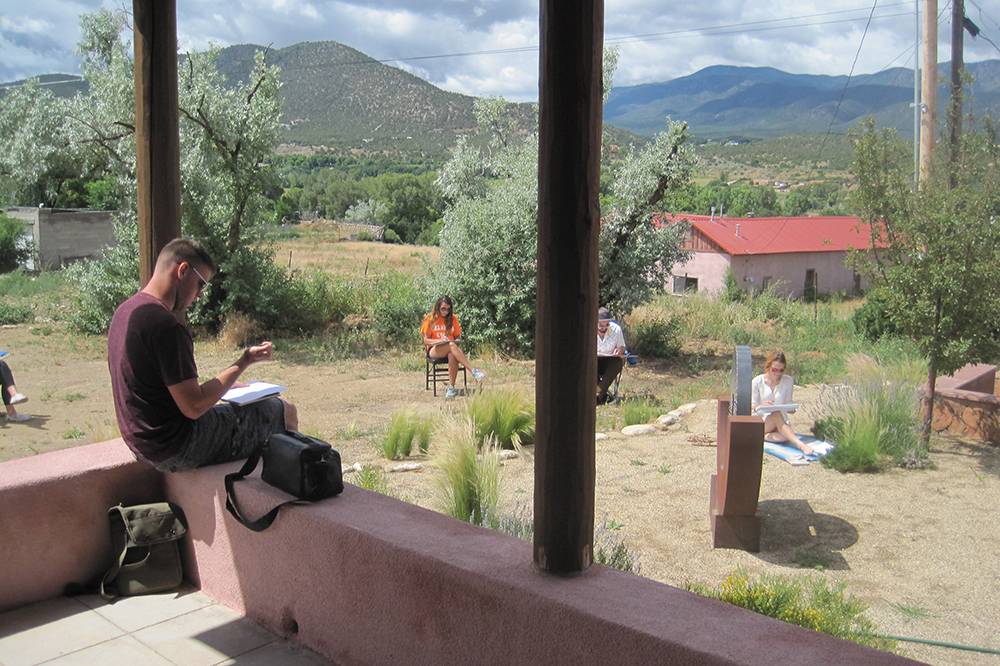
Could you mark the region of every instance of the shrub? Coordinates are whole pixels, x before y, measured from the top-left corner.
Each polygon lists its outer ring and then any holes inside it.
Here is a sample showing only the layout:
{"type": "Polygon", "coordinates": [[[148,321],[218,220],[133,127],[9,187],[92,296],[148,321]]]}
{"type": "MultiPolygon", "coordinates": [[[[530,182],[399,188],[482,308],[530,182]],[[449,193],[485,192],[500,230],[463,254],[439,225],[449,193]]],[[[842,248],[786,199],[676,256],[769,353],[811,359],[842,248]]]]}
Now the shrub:
{"type": "Polygon", "coordinates": [[[686,587],[696,593],[809,629],[878,649],[894,651],[897,643],[877,635],[873,624],[865,616],[866,607],[862,602],[846,594],[846,586],[842,583],[829,583],[821,578],[795,577],[762,574],[752,579],[745,570],[738,569],[714,589],[691,583],[686,587]]]}
{"type": "Polygon", "coordinates": [[[395,345],[419,339],[418,331],[426,300],[423,288],[423,283],[412,276],[391,272],[380,277],[374,282],[371,314],[372,326],[378,338],[387,345],[395,345]]]}
{"type": "Polygon", "coordinates": [[[392,229],[386,228],[383,233],[382,241],[385,243],[396,244],[401,244],[402,240],[398,233],[392,229]]]}
{"type": "Polygon", "coordinates": [[[31,255],[31,245],[24,236],[25,225],[20,221],[0,213],[0,274],[12,271],[29,259],[31,255]]]}
{"type": "Polygon", "coordinates": [[[502,449],[518,449],[523,446],[532,444],[535,430],[535,419],[533,407],[523,393],[510,389],[497,389],[478,393],[468,401],[467,413],[474,425],[476,436],[481,446],[489,441],[495,441],[502,449]]]}
{"type": "Polygon", "coordinates": [[[438,481],[440,503],[445,513],[457,519],[479,525],[498,525],[497,508],[499,496],[499,448],[492,438],[483,444],[476,433],[475,424],[469,419],[452,422],[441,431],[446,442],[439,465],[440,474],[438,481]],[[479,454],[480,444],[483,451],[479,454]]]}
{"type": "Polygon", "coordinates": [[[599,564],[630,573],[639,574],[641,569],[638,556],[634,551],[630,550],[623,539],[617,536],[617,530],[612,528],[612,524],[606,517],[595,530],[594,541],[594,561],[599,564]]]}
{"type": "Polygon", "coordinates": [[[719,295],[719,300],[724,303],[734,303],[746,301],[748,293],[741,288],[737,279],[731,268],[727,268],[724,277],[724,286],[719,295]]]}
{"type": "Polygon", "coordinates": [[[127,225],[117,224],[115,230],[118,243],[105,249],[98,259],[77,263],[67,269],[68,279],[78,287],[69,321],[71,327],[80,332],[96,335],[104,334],[107,330],[113,313],[119,305],[139,290],[139,274],[137,230],[127,225]]]}
{"type": "Polygon", "coordinates": [[[630,399],[624,401],[622,405],[622,415],[625,426],[648,423],[659,414],[659,405],[656,403],[647,399],[641,400],[634,400],[630,399]]]}
{"type": "Polygon", "coordinates": [[[870,342],[875,342],[884,336],[897,334],[898,330],[887,312],[885,295],[876,288],[867,294],[864,304],[853,313],[852,320],[856,332],[870,342]]]}
{"type": "Polygon", "coordinates": [[[373,242],[375,239],[374,235],[369,231],[362,231],[357,234],[357,240],[363,242],[373,242]]]}
{"type": "Polygon", "coordinates": [[[430,419],[421,417],[411,410],[404,410],[394,414],[387,431],[379,444],[379,449],[387,459],[393,460],[411,455],[415,443],[421,453],[427,453],[429,446],[432,423],[430,419]]]}
{"type": "Polygon", "coordinates": [[[645,310],[644,316],[636,317],[630,332],[630,346],[642,355],[660,358],[673,358],[679,354],[681,347],[681,338],[680,334],[681,322],[679,317],[667,313],[645,310]]]}
{"type": "Polygon", "coordinates": [[[34,313],[30,306],[24,304],[12,303],[0,301],[0,325],[27,323],[34,321],[34,313]]]}

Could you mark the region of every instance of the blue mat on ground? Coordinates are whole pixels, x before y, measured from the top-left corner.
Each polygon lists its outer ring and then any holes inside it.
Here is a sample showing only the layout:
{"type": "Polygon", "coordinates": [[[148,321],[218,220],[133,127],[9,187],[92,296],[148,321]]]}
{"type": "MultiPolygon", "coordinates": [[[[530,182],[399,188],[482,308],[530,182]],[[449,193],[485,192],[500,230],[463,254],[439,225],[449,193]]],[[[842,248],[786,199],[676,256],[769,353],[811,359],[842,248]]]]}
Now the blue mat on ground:
{"type": "Polygon", "coordinates": [[[811,436],[798,434],[798,437],[806,444],[813,448],[814,453],[810,455],[805,455],[797,448],[789,444],[771,442],[764,440],[764,452],[793,465],[805,465],[818,460],[832,449],[834,445],[829,442],[819,440],[811,436]]]}

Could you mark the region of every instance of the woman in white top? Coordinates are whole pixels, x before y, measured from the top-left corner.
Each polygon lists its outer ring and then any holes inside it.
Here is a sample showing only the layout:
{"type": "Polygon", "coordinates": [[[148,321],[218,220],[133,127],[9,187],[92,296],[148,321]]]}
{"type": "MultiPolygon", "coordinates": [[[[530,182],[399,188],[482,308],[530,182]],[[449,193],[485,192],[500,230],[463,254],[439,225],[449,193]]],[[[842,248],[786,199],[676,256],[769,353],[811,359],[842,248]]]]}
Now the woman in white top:
{"type": "MultiPolygon", "coordinates": [[[[783,351],[777,350],[769,353],[765,359],[764,374],[756,376],[752,382],[751,406],[753,411],[764,405],[783,404],[792,403],[794,381],[792,377],[785,374],[786,360],[783,351]]],[[[806,454],[812,454],[813,450],[799,439],[789,424],[787,416],[784,412],[776,411],[767,415],[764,420],[765,440],[773,442],[789,442],[806,454]]]]}

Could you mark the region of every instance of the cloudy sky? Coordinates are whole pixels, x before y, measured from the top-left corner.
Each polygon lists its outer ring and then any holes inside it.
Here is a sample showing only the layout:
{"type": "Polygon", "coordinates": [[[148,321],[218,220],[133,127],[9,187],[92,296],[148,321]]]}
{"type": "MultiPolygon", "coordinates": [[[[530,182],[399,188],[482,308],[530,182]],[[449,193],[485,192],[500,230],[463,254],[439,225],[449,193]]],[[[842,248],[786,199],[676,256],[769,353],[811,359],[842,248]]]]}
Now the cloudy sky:
{"type": "MultiPolygon", "coordinates": [[[[401,59],[391,62],[447,90],[475,95],[503,96],[513,100],[534,100],[537,96],[538,3],[534,0],[177,0],[180,49],[191,50],[208,46],[252,43],[282,47],[304,41],[336,40],[380,60],[401,59]]],[[[669,80],[715,64],[769,66],[796,73],[847,74],[861,45],[855,73],[870,73],[892,66],[913,66],[914,1],[879,0],[872,15],[872,5],[856,0],[801,0],[677,2],[666,0],[606,0],[605,44],[618,46],[621,56],[614,84],[628,85],[669,80]],[[873,19],[861,44],[870,13],[873,19]]],[[[0,0],[0,81],[9,81],[43,73],[79,73],[75,52],[80,15],[104,7],[132,6],[121,0],[0,0]]],[[[966,14],[983,30],[979,39],[966,38],[966,61],[1000,58],[1000,37],[1000,0],[966,0],[966,14]]],[[[950,1],[939,0],[939,62],[950,59],[950,1]]]]}

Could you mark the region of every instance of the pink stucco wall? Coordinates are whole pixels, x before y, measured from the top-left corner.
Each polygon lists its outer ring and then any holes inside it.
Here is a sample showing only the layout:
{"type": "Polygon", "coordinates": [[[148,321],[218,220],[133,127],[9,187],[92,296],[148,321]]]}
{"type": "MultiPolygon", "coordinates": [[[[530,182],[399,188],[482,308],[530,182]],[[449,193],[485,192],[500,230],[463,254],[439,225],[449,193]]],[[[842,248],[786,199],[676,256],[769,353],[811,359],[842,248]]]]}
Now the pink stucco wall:
{"type": "MultiPolygon", "coordinates": [[[[234,521],[225,510],[223,475],[240,467],[235,463],[164,476],[135,461],[120,440],[0,464],[0,546],[4,563],[0,570],[0,610],[58,595],[64,583],[85,580],[103,569],[111,553],[105,509],[112,504],[169,499],[184,508],[190,528],[184,545],[186,574],[208,594],[273,630],[295,639],[341,664],[543,663],[548,664],[662,663],[695,664],[903,664],[906,660],[799,628],[639,577],[597,566],[577,576],[565,578],[539,573],[532,565],[531,544],[349,485],[341,496],[315,504],[284,509],[270,530],[254,534],[234,521]]],[[[239,497],[247,513],[254,516],[287,497],[254,478],[239,485],[239,497]]]]}
{"type": "MultiPolygon", "coordinates": [[[[707,251],[695,251],[687,263],[674,265],[671,273],[675,276],[687,275],[699,279],[699,292],[717,293],[723,288],[726,269],[732,266],[733,273],[744,289],[758,291],[763,288],[764,278],[769,276],[777,294],[796,298],[803,296],[807,268],[817,271],[819,293],[831,293],[839,291],[853,293],[855,289],[854,272],[844,264],[848,253],[840,252],[770,254],[733,256],[722,253],[707,251]]],[[[862,289],[867,287],[867,281],[862,281],[862,289]]]]}

